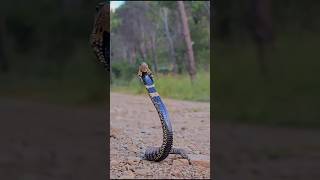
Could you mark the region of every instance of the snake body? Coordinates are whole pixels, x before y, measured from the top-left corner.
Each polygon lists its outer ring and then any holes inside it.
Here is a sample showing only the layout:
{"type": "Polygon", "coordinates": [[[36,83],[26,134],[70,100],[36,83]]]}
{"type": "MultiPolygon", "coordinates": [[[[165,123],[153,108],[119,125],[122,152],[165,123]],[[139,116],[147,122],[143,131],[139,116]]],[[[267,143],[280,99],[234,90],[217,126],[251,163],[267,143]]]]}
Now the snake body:
{"type": "MultiPolygon", "coordinates": [[[[162,100],[155,88],[153,79],[152,74],[146,63],[142,63],[139,67],[138,74],[143,82],[146,88],[151,100],[157,111],[162,125],[163,135],[163,144],[159,147],[153,147],[147,148],[144,154],[144,158],[148,160],[158,162],[163,160],[170,154],[180,154],[184,158],[190,161],[187,155],[185,150],[178,148],[172,148],[173,140],[173,132],[168,112],[165,105],[162,100]]],[[[109,3],[102,2],[98,4],[97,9],[97,13],[95,18],[94,25],[90,38],[90,43],[98,60],[104,64],[106,70],[110,72],[110,61],[109,57],[110,55],[109,50],[110,44],[109,15],[110,15],[109,8],[109,3]]]]}
{"type": "Polygon", "coordinates": [[[183,158],[188,159],[190,164],[190,161],[187,155],[185,150],[178,148],[172,148],[173,140],[173,131],[170,120],[168,111],[160,96],[157,91],[156,91],[152,74],[146,63],[142,63],[140,66],[138,74],[146,88],[146,89],[153,104],[158,113],[162,127],[163,133],[163,141],[161,146],[159,147],[151,147],[147,148],[144,154],[144,158],[150,161],[154,161],[158,162],[163,160],[170,154],[180,154],[183,158]]]}
{"type": "Polygon", "coordinates": [[[92,32],[90,36],[90,43],[97,58],[100,63],[102,63],[107,71],[110,71],[110,58],[109,60],[110,54],[110,24],[109,20],[110,14],[110,10],[109,3],[104,2],[97,4],[96,9],[97,13],[95,17],[94,24],[92,32]]]}

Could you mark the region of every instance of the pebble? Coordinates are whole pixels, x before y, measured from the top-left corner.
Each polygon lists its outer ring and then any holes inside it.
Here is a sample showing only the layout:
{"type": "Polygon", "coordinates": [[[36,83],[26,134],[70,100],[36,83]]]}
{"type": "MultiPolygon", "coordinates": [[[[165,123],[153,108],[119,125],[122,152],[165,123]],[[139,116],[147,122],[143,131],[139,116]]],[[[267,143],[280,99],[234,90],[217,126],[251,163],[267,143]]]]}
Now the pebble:
{"type": "Polygon", "coordinates": [[[190,162],[193,164],[191,165],[198,166],[205,168],[208,168],[209,170],[210,166],[210,162],[205,160],[194,160],[190,162]]]}
{"type": "Polygon", "coordinates": [[[115,160],[111,160],[110,164],[111,166],[115,166],[119,164],[119,162],[115,160]]]}
{"type": "Polygon", "coordinates": [[[131,152],[137,152],[137,151],[139,148],[134,144],[129,144],[127,148],[128,151],[131,152]]]}
{"type": "Polygon", "coordinates": [[[176,159],[178,160],[174,160],[172,165],[176,167],[179,166],[188,166],[189,164],[188,160],[186,159],[176,159]]]}
{"type": "Polygon", "coordinates": [[[181,170],[179,169],[176,169],[172,170],[171,174],[174,176],[179,178],[182,177],[181,170]]]}
{"type": "Polygon", "coordinates": [[[127,162],[128,164],[133,165],[139,164],[139,163],[141,159],[136,157],[129,157],[127,162]]]}
{"type": "Polygon", "coordinates": [[[143,176],[148,174],[149,169],[136,169],[135,172],[136,175],[139,175],[143,176]]]}
{"type": "Polygon", "coordinates": [[[110,137],[116,138],[119,137],[120,133],[120,129],[116,128],[111,128],[110,131],[110,137]]]}
{"type": "Polygon", "coordinates": [[[127,171],[123,174],[125,175],[120,176],[120,179],[130,179],[135,178],[135,174],[131,171],[127,171]]]}

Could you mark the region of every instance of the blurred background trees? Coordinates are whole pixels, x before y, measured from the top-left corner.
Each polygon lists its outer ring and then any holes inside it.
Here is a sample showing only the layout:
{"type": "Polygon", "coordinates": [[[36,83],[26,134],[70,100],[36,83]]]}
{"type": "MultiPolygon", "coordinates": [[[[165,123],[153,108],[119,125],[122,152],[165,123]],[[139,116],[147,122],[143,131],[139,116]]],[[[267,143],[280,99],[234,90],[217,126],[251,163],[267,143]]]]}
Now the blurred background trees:
{"type": "MultiPolygon", "coordinates": [[[[96,59],[89,44],[89,36],[92,30],[96,5],[101,1],[79,0],[63,0],[51,1],[35,0],[31,2],[18,0],[13,2],[7,1],[3,3],[0,8],[0,94],[16,96],[20,95],[35,96],[48,96],[54,100],[59,99],[63,100],[68,99],[73,102],[92,101],[103,101],[105,94],[101,89],[105,88],[105,72],[96,59]]],[[[138,64],[142,61],[149,63],[156,74],[167,74],[178,75],[182,78],[189,78],[188,55],[188,49],[183,34],[183,25],[177,2],[133,1],[135,2],[126,2],[115,11],[111,13],[111,65],[112,83],[121,82],[127,86],[136,76],[138,64]]],[[[209,86],[210,36],[210,9],[207,1],[189,1],[184,3],[194,54],[195,67],[199,76],[206,75],[205,85],[209,86]]],[[[209,87],[206,87],[206,97],[199,98],[209,100],[209,87]]],[[[194,95],[191,93],[187,93],[189,98],[194,95]]],[[[198,92],[203,92],[200,87],[198,92]]]]}
{"type": "Polygon", "coordinates": [[[180,2],[182,6],[180,8],[177,1],[168,2],[146,1],[136,1],[132,2],[128,1],[111,13],[111,54],[112,74],[113,80],[122,77],[128,82],[133,79],[139,63],[144,61],[150,64],[155,74],[189,74],[193,77],[198,69],[209,73],[210,51],[210,10],[208,1],[194,1],[180,2]],[[185,10],[181,15],[180,9],[185,10]],[[186,36],[189,41],[184,41],[186,36]],[[124,75],[127,73],[131,74],[128,76],[124,75]]]}

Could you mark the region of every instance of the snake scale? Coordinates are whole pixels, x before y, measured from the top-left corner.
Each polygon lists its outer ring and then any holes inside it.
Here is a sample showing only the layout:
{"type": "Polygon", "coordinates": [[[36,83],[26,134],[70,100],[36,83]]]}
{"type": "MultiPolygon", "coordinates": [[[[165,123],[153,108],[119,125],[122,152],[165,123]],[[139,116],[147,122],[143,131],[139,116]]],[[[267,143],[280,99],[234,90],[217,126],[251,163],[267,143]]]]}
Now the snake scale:
{"type": "Polygon", "coordinates": [[[100,63],[102,63],[107,71],[109,72],[110,70],[110,19],[109,21],[110,13],[110,5],[108,0],[107,2],[103,2],[99,3],[96,7],[96,11],[97,11],[95,18],[92,32],[90,36],[90,43],[96,56],[100,63]]]}
{"type": "Polygon", "coordinates": [[[170,154],[179,154],[184,158],[188,160],[190,165],[190,160],[187,155],[185,149],[175,148],[172,147],[173,141],[173,131],[169,117],[168,111],[167,111],[166,107],[157,91],[156,91],[153,78],[152,73],[147,64],[146,63],[142,63],[139,67],[138,75],[141,79],[146,88],[150,98],[154,106],[158,113],[162,127],[163,133],[163,141],[161,146],[159,147],[151,147],[147,148],[144,154],[144,158],[150,161],[154,161],[158,162],[163,160],[170,154]]]}

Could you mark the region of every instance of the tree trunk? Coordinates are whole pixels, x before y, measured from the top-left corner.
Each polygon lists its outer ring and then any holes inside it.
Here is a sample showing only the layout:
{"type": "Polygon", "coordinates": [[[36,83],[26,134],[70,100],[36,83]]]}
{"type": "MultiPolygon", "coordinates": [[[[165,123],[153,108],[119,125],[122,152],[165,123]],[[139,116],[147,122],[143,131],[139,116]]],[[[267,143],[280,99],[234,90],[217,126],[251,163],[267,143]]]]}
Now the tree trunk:
{"type": "Polygon", "coordinates": [[[176,53],[174,47],[172,38],[171,34],[169,30],[168,19],[168,10],[166,8],[162,8],[162,19],[164,23],[164,27],[166,36],[168,41],[168,46],[171,59],[171,63],[173,64],[173,72],[176,73],[177,73],[177,68],[176,53]]]}
{"type": "Polygon", "coordinates": [[[191,39],[189,27],[188,23],[188,19],[185,11],[184,2],[182,1],[177,1],[181,17],[183,30],[183,33],[185,40],[187,48],[188,58],[188,64],[189,68],[188,69],[191,80],[193,82],[195,78],[196,74],[196,68],[194,56],[192,45],[192,41],[191,39]]]}
{"type": "Polygon", "coordinates": [[[153,63],[154,71],[157,76],[158,69],[157,64],[156,46],[156,35],[154,32],[151,36],[151,48],[153,63]]]}
{"type": "Polygon", "coordinates": [[[137,44],[139,47],[139,53],[143,61],[146,61],[147,56],[146,58],[145,40],[145,30],[144,25],[139,18],[138,16],[137,23],[139,28],[140,26],[140,33],[141,33],[139,38],[138,39],[137,44]]]}

